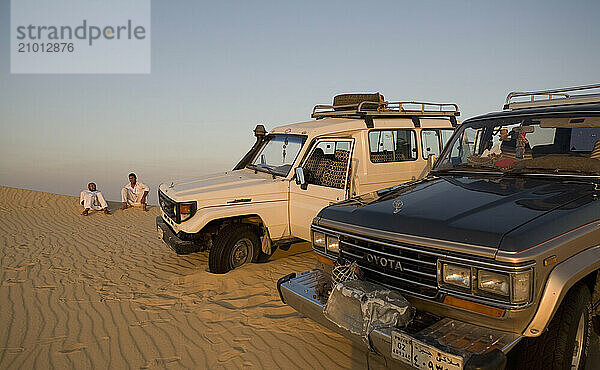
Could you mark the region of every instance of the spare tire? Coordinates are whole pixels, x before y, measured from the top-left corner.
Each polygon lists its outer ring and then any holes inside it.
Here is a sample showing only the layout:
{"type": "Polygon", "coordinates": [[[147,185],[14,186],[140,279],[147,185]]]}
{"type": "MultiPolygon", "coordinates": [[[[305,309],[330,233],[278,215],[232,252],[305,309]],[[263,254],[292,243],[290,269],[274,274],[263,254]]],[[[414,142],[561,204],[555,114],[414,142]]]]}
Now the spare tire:
{"type": "MultiPolygon", "coordinates": [[[[334,110],[355,110],[361,102],[378,102],[380,103],[384,101],[384,96],[378,93],[359,93],[355,94],[342,94],[334,96],[333,102],[334,110]],[[343,106],[346,105],[354,105],[357,107],[351,108],[336,108],[336,106],[343,106]]],[[[361,109],[368,110],[377,110],[380,104],[364,104],[361,109]]]]}

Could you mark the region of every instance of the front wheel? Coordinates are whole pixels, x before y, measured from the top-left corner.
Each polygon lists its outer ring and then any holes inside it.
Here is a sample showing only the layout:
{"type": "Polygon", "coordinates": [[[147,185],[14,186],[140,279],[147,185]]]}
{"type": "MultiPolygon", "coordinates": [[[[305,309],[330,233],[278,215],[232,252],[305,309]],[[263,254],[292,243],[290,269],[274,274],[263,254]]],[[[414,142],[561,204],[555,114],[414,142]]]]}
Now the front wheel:
{"type": "Polygon", "coordinates": [[[590,292],[587,286],[583,284],[578,284],[572,288],[564,298],[545,332],[537,338],[526,338],[515,348],[514,359],[515,363],[510,368],[531,370],[536,369],[550,370],[559,369],[584,369],[590,345],[591,323],[591,317],[592,309],[590,292]]]}
{"type": "Polygon", "coordinates": [[[211,273],[222,274],[252,261],[258,253],[260,249],[260,240],[255,227],[243,224],[231,224],[220,230],[216,236],[209,253],[209,269],[211,273]]]}

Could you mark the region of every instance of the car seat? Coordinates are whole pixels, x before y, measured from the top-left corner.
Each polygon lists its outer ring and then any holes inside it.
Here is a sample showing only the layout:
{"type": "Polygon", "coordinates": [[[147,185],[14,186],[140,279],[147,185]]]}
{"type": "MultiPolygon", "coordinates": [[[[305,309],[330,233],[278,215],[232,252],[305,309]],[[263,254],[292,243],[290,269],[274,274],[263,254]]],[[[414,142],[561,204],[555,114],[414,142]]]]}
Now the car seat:
{"type": "Polygon", "coordinates": [[[321,148],[316,148],[309,158],[308,158],[303,167],[307,183],[318,185],[321,185],[321,181],[326,168],[328,163],[329,162],[321,148]]]}
{"type": "Polygon", "coordinates": [[[346,178],[345,177],[348,164],[349,155],[349,151],[343,150],[336,150],[334,154],[334,158],[330,160],[326,169],[323,175],[323,181],[321,185],[335,188],[342,189],[344,188],[346,178]]]}

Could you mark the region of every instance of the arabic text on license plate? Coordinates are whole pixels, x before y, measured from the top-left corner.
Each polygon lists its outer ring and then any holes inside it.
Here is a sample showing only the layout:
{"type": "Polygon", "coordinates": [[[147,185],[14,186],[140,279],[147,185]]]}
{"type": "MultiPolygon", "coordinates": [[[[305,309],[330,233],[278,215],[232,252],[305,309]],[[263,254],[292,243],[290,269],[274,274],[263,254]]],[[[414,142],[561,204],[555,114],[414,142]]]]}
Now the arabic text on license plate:
{"type": "Polygon", "coordinates": [[[162,229],[159,227],[157,227],[158,237],[158,238],[162,240],[163,238],[163,233],[164,233],[162,229]]]}
{"type": "Polygon", "coordinates": [[[410,365],[418,369],[436,370],[440,369],[447,370],[459,370],[463,368],[463,361],[462,357],[454,355],[441,351],[434,347],[423,343],[403,333],[396,332],[392,331],[392,346],[391,353],[392,357],[410,365]]]}

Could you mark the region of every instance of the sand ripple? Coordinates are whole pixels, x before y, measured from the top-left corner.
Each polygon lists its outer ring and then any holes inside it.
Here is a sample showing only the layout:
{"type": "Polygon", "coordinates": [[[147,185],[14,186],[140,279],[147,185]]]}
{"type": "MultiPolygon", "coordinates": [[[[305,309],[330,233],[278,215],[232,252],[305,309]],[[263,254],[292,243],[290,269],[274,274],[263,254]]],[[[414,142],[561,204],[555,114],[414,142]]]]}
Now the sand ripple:
{"type": "Polygon", "coordinates": [[[311,269],[316,262],[307,245],[293,246],[288,254],[279,252],[268,264],[249,265],[223,276],[207,273],[207,253],[178,257],[157,239],[154,224],[158,208],[145,213],[138,209],[118,210],[118,203],[109,203],[114,215],[108,216],[95,212],[82,218],[76,198],[4,187],[0,188],[0,368],[261,368],[366,368],[368,356],[344,338],[308,320],[280,302],[275,286],[276,280],[284,274],[311,269]]]}

